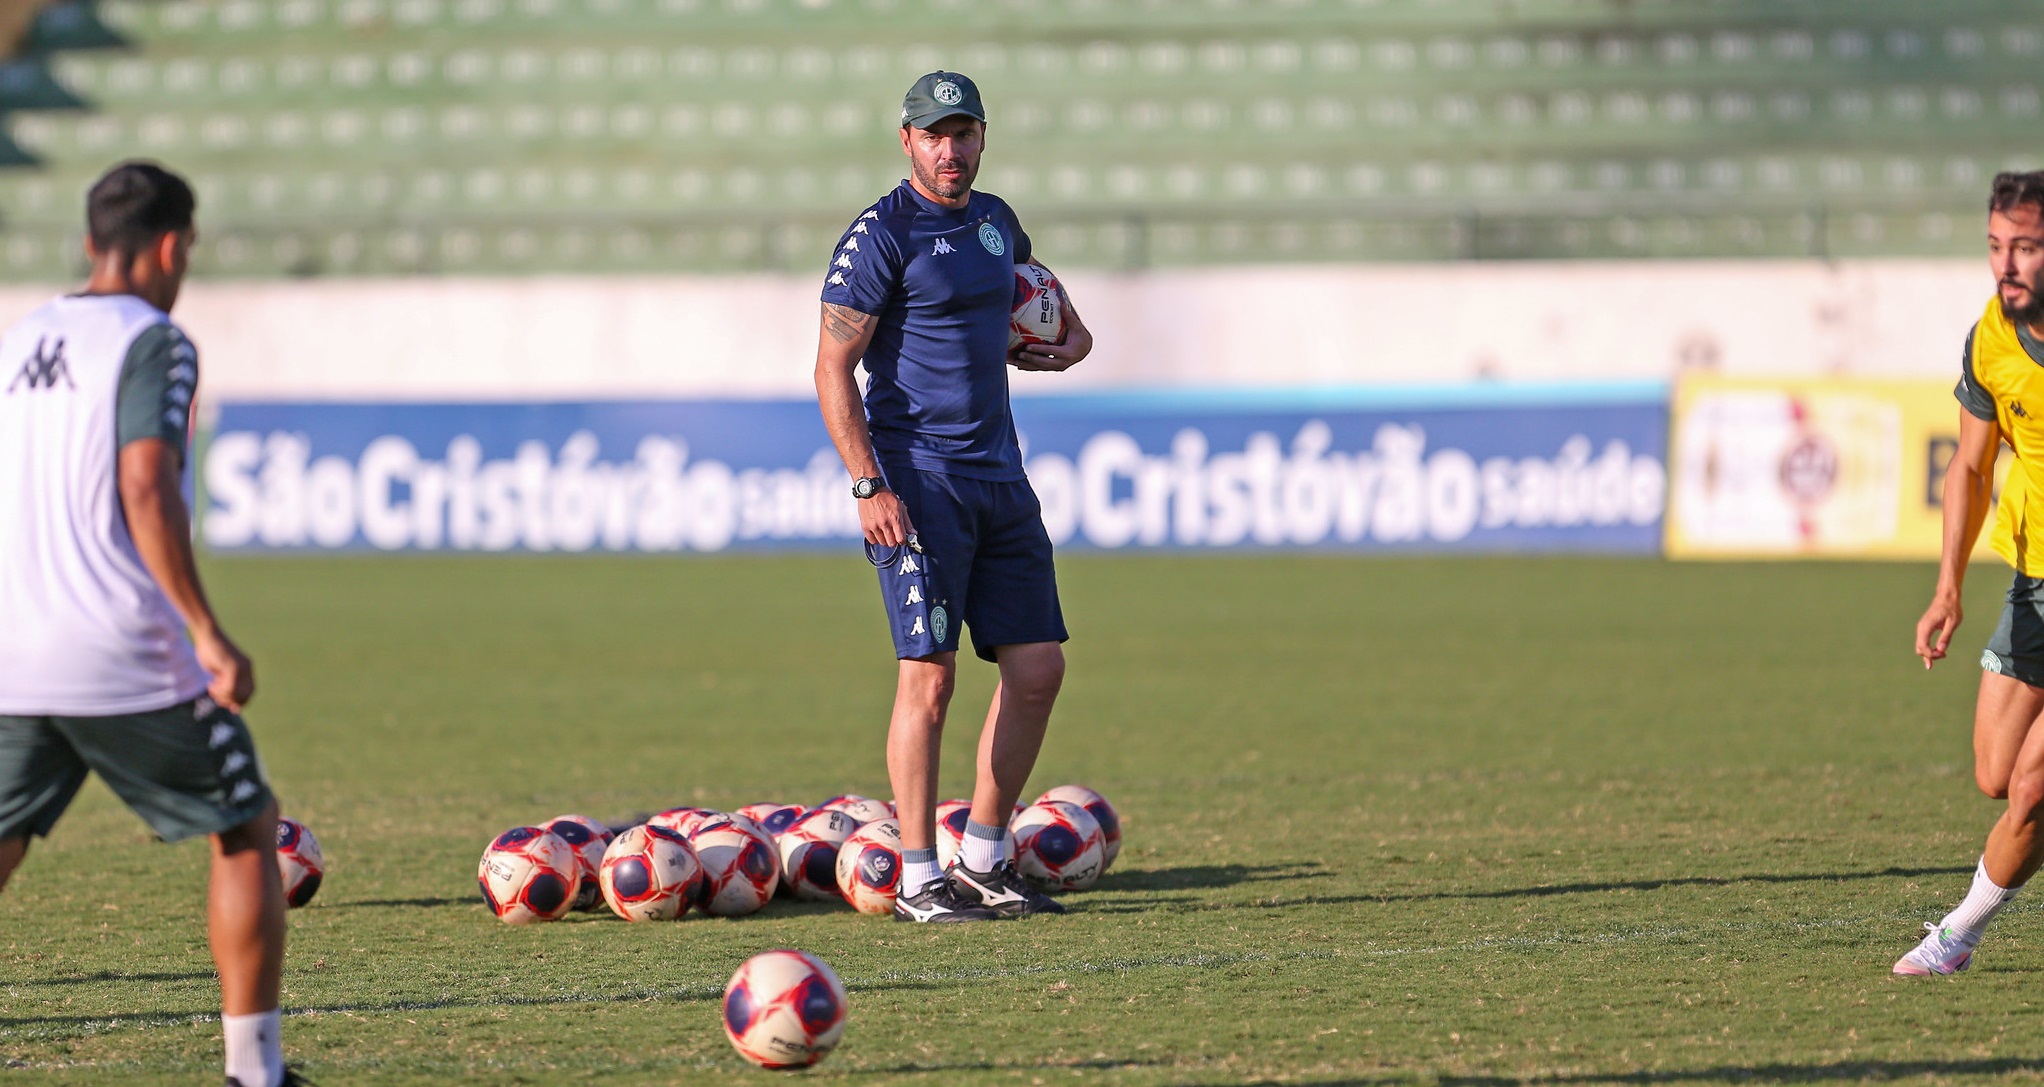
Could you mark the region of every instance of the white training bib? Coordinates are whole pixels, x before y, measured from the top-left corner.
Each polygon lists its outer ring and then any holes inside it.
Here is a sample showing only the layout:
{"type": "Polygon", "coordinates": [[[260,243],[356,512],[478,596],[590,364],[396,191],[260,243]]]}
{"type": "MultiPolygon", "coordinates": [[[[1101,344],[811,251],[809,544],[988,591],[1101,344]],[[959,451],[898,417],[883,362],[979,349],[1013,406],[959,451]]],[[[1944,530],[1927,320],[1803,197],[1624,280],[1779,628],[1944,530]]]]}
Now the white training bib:
{"type": "Polygon", "coordinates": [[[102,716],[162,709],[199,696],[207,685],[180,618],[141,561],[128,534],[117,483],[117,403],[123,365],[136,338],[169,317],[136,296],[59,297],[32,313],[0,339],[0,715],[102,716]]]}

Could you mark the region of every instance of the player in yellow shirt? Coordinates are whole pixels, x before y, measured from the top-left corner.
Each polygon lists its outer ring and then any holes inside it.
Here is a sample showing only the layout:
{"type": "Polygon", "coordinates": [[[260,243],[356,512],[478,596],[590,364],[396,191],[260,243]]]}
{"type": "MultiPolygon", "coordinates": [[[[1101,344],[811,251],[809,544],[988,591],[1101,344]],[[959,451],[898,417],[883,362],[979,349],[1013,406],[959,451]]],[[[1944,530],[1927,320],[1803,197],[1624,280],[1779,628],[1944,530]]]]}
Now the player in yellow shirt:
{"type": "Polygon", "coordinates": [[[2007,441],[2018,458],[2003,487],[1992,545],[2017,570],[2004,610],[1984,653],[1974,725],[1976,783],[1988,796],[2008,803],[1989,835],[1969,892],[1953,911],[1927,928],[1923,940],[1892,967],[1897,975],[1947,975],[1966,969],[1990,921],[2044,863],[2044,728],[2036,727],[2044,710],[2044,293],[2044,172],[1999,174],[1989,203],[1988,246],[1999,289],[1968,337],[1956,394],[1961,403],[1960,442],[1944,482],[1942,556],[1934,598],[1916,627],[1916,651],[1927,668],[1942,657],[1962,617],[1960,595],[1967,564],[1991,501],[1994,463],[2000,444],[2007,441]]]}

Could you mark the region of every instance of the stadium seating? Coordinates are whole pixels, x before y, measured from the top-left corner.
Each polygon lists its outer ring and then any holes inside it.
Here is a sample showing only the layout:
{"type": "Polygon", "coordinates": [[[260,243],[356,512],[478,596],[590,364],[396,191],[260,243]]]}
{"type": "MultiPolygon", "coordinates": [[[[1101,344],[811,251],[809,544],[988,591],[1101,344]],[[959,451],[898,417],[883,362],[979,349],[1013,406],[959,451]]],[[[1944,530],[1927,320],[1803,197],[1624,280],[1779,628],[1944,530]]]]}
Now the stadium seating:
{"type": "Polygon", "coordinates": [[[1119,266],[1245,261],[1970,254],[1986,179],[2002,168],[2040,164],[2034,142],[2015,138],[2040,124],[2044,15],[1983,0],[1808,0],[1789,6],[1752,0],[1286,0],[1272,3],[1056,0],[68,0],[42,12],[22,57],[0,68],[0,97],[21,165],[0,171],[0,279],[60,279],[74,268],[81,187],[111,160],[155,156],[190,172],[202,192],[209,273],[251,276],[773,269],[815,267],[852,214],[903,176],[892,134],[900,91],[920,72],[944,66],[974,74],[986,92],[993,127],[982,187],[1010,198],[1052,262],[1119,266]]]}

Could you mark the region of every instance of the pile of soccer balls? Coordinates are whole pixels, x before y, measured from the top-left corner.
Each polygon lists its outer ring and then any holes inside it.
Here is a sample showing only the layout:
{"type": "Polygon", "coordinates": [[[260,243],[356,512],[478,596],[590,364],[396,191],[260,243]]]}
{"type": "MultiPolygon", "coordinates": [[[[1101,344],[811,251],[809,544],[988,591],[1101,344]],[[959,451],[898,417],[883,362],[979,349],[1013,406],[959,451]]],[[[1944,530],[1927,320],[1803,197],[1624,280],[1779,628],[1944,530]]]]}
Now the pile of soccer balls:
{"type": "MultiPolygon", "coordinates": [[[[778,893],[806,901],[845,902],[863,913],[891,913],[901,872],[901,834],[890,803],[846,794],[811,808],[777,803],[751,804],[728,813],[693,807],[676,807],[619,830],[583,815],[564,815],[537,825],[515,827],[495,837],[481,858],[477,876],[483,898],[501,920],[514,924],[558,920],[571,910],[596,910],[601,903],[626,921],[674,921],[693,908],[714,916],[733,917],[756,912],[778,893]]],[[[1103,796],[1079,785],[1052,788],[1028,806],[1017,805],[1009,839],[1019,873],[1048,892],[1091,888],[1119,853],[1121,834],[1119,815],[1103,796]]],[[[947,868],[955,862],[969,816],[970,802],[952,799],[936,808],[939,863],[947,868]]]]}

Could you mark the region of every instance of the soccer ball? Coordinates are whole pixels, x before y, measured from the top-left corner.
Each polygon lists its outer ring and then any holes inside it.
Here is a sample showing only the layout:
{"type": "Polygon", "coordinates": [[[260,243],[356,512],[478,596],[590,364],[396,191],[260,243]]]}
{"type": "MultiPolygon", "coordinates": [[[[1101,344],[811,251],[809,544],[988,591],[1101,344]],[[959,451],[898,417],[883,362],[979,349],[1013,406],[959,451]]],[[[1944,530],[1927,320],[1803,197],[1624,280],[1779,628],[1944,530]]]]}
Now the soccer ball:
{"type": "Polygon", "coordinates": [[[698,897],[703,909],[712,915],[731,917],[757,912],[771,899],[779,879],[779,866],[772,840],[767,834],[725,817],[700,825],[690,839],[702,866],[705,883],[698,897]]]}
{"type": "Polygon", "coordinates": [[[892,805],[884,801],[851,794],[832,798],[817,807],[824,809],[842,811],[862,823],[893,817],[894,813],[892,805]]]}
{"type": "Polygon", "coordinates": [[[1009,350],[1028,344],[1053,344],[1062,342],[1065,333],[1061,284],[1047,269],[1035,264],[1020,264],[1015,266],[1015,289],[1013,294],[1009,335],[1009,350]]]}
{"type": "Polygon", "coordinates": [[[607,827],[590,817],[572,814],[557,817],[542,825],[543,829],[555,834],[567,842],[576,855],[581,886],[572,908],[576,910],[593,910],[603,901],[598,874],[611,835],[607,827]]]}
{"type": "Polygon", "coordinates": [[[1121,823],[1116,809],[1106,798],[1094,790],[1078,785],[1063,785],[1049,790],[1036,799],[1035,804],[1056,800],[1075,804],[1084,808],[1094,817],[1100,828],[1104,840],[1103,872],[1111,866],[1118,855],[1121,844],[1121,823]]]}
{"type": "Polygon", "coordinates": [[[686,806],[666,810],[647,819],[647,824],[665,827],[685,836],[689,835],[699,826],[710,819],[720,817],[723,813],[710,809],[686,806]]]}
{"type": "Polygon", "coordinates": [[[287,904],[291,908],[302,907],[310,901],[321,885],[325,865],[321,847],[311,831],[301,823],[289,818],[279,817],[277,827],[277,858],[287,904]]]}
{"type": "Polygon", "coordinates": [[[779,838],[779,855],[783,877],[796,898],[811,901],[843,901],[836,880],[836,862],[840,847],[861,826],[857,820],[839,810],[818,809],[811,811],[793,823],[779,838]]]}
{"type": "Polygon", "coordinates": [[[765,1069],[792,1069],[816,1064],[837,1045],[845,1030],[848,1010],[846,992],[831,968],[813,955],[793,950],[776,950],[756,954],[740,966],[727,986],[723,1004],[725,1032],[741,1057],[765,1069]]]}
{"type": "Polygon", "coordinates": [[[970,817],[971,801],[962,799],[940,801],[935,810],[935,842],[940,870],[949,870],[962,845],[966,825],[970,817]]]}
{"type": "Polygon", "coordinates": [[[671,920],[680,917],[698,896],[703,882],[702,870],[693,847],[680,835],[664,827],[642,825],[628,829],[613,840],[605,852],[599,870],[601,895],[612,910],[627,921],[671,920]]]}
{"type": "Polygon", "coordinates": [[[767,802],[744,805],[735,812],[750,817],[776,839],[791,825],[807,813],[807,809],[799,805],[791,805],[767,802]]]}
{"type": "Polygon", "coordinates": [[[538,827],[526,826],[509,829],[494,839],[481,858],[477,876],[484,899],[501,920],[513,924],[557,920],[570,910],[579,889],[579,863],[571,846],[557,835],[538,827]]]}
{"type": "Polygon", "coordinates": [[[1055,800],[1031,805],[1013,823],[1017,869],[1024,878],[1046,890],[1083,890],[1096,883],[1104,866],[1104,840],[1099,824],[1086,809],[1075,804],[1055,800]]]}
{"type": "Polygon", "coordinates": [[[842,896],[859,912],[874,914],[891,914],[897,894],[901,872],[901,838],[897,820],[889,817],[864,824],[839,848],[836,863],[836,881],[842,896]]]}

